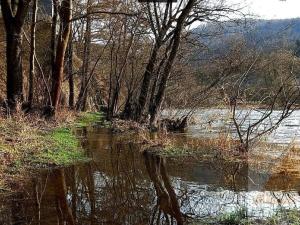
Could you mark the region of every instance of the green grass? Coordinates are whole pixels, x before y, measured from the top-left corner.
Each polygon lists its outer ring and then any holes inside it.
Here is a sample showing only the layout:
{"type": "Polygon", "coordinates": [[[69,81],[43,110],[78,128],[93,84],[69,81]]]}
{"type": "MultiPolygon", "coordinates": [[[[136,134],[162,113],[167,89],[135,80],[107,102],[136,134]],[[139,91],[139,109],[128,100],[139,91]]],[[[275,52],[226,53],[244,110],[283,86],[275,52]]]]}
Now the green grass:
{"type": "Polygon", "coordinates": [[[76,119],[75,126],[78,127],[83,127],[93,125],[97,123],[103,124],[108,123],[104,120],[104,116],[102,112],[83,112],[83,114],[82,112],[77,120],[76,119]]]}
{"type": "Polygon", "coordinates": [[[265,224],[266,225],[288,224],[289,225],[300,225],[300,212],[296,210],[285,210],[278,212],[278,213],[269,219],[268,220],[265,224]]]}
{"type": "Polygon", "coordinates": [[[195,151],[192,151],[191,149],[183,147],[170,146],[166,146],[160,153],[162,155],[168,157],[177,157],[190,156],[195,154],[195,151]]]}
{"type": "Polygon", "coordinates": [[[45,146],[42,152],[37,156],[36,160],[40,162],[51,164],[60,165],[67,165],[75,163],[79,161],[84,161],[88,159],[85,156],[84,151],[81,147],[79,141],[69,128],[59,128],[45,135],[44,138],[45,146]]]}
{"type": "MultiPolygon", "coordinates": [[[[59,166],[73,164],[80,161],[80,162],[88,160],[84,155],[84,151],[81,147],[79,141],[70,128],[58,128],[44,136],[44,141],[46,145],[41,154],[38,155],[36,161],[50,164],[59,165],[59,166]]],[[[104,123],[104,118],[103,113],[99,112],[82,112],[75,122],[73,126],[80,127],[84,127],[93,125],[97,123],[104,123]]]]}
{"type": "Polygon", "coordinates": [[[234,225],[247,224],[248,221],[247,216],[247,212],[245,208],[242,208],[230,213],[224,214],[219,218],[219,222],[220,224],[229,225],[234,225]]]}
{"type": "Polygon", "coordinates": [[[300,225],[300,212],[297,210],[281,210],[276,213],[276,214],[269,218],[263,219],[252,219],[247,217],[247,213],[246,209],[242,208],[236,211],[224,214],[219,217],[215,218],[209,218],[191,222],[192,225],[247,225],[300,225]]]}
{"type": "MultiPolygon", "coordinates": [[[[76,121],[74,116],[71,120],[65,122],[63,121],[57,123],[44,120],[39,117],[23,116],[18,116],[10,118],[0,118],[0,190],[13,190],[13,187],[9,186],[14,182],[10,181],[22,180],[26,177],[29,171],[52,166],[64,166],[90,160],[86,157],[85,153],[80,144],[80,140],[76,136],[72,129],[75,125],[76,121]]],[[[101,114],[87,114],[88,116],[81,117],[81,124],[89,125],[93,121],[98,120],[101,114]]]]}

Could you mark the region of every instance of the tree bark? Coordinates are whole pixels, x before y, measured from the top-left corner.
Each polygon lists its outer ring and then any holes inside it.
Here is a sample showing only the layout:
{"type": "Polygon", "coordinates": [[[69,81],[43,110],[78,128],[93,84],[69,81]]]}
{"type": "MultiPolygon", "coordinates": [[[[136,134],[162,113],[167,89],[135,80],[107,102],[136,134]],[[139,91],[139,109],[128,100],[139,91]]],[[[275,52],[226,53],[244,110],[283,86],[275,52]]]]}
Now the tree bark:
{"type": "Polygon", "coordinates": [[[158,53],[159,50],[161,46],[161,43],[158,39],[155,44],[153,49],[144,74],[140,92],[137,105],[136,108],[136,115],[133,115],[135,120],[138,121],[140,121],[142,117],[143,112],[145,108],[149,90],[150,83],[154,69],[155,64],[157,59],[158,53]]]}
{"type": "Polygon", "coordinates": [[[73,49],[72,36],[73,38],[72,29],[72,25],[71,23],[70,34],[70,38],[68,46],[68,72],[69,90],[69,107],[70,109],[74,109],[74,84],[73,67],[73,49]]]}
{"type": "Polygon", "coordinates": [[[32,106],[33,100],[33,94],[34,90],[32,89],[34,88],[33,86],[35,71],[35,57],[36,39],[36,22],[37,18],[38,2],[37,0],[34,0],[33,4],[32,13],[31,32],[30,54],[30,63],[29,82],[29,89],[28,98],[29,108],[33,107],[32,106]]]}
{"type": "Polygon", "coordinates": [[[156,126],[157,116],[162,104],[165,94],[166,87],[167,83],[173,64],[176,57],[177,53],[180,43],[181,33],[184,27],[184,23],[186,18],[189,14],[196,0],[189,0],[189,1],[186,6],[182,11],[182,12],[177,21],[177,23],[172,40],[169,40],[173,42],[172,45],[171,51],[162,74],[162,76],[155,99],[155,103],[152,108],[150,114],[150,125],[156,126]]]}
{"type": "MultiPolygon", "coordinates": [[[[84,41],[84,45],[83,62],[81,73],[82,76],[81,85],[80,91],[76,105],[76,109],[81,111],[85,111],[86,110],[86,106],[88,93],[88,89],[87,87],[88,83],[87,78],[89,73],[90,59],[90,55],[91,35],[91,17],[87,16],[86,24],[86,28],[84,41]]],[[[88,0],[87,5],[87,13],[91,12],[90,11],[91,5],[91,0],[88,0]]]]}
{"type": "Polygon", "coordinates": [[[51,114],[55,114],[56,110],[58,109],[61,92],[61,88],[63,79],[64,65],[64,59],[66,50],[68,43],[70,32],[70,25],[72,6],[72,0],[63,0],[59,11],[61,22],[59,33],[59,36],[57,44],[54,71],[52,79],[52,108],[53,112],[51,114]]]}
{"type": "Polygon", "coordinates": [[[52,76],[53,76],[55,64],[55,59],[56,53],[55,55],[56,49],[56,37],[58,14],[58,4],[56,0],[52,0],[52,16],[51,33],[51,60],[52,76]]]}
{"type": "Polygon", "coordinates": [[[1,9],[6,31],[6,42],[7,80],[6,86],[7,90],[7,97],[8,105],[11,109],[15,109],[17,102],[23,102],[23,79],[22,56],[22,40],[23,36],[22,34],[22,30],[24,23],[28,10],[30,1],[19,0],[19,2],[15,4],[11,7],[9,0],[1,0],[1,9]],[[13,7],[15,9],[15,13],[11,12],[13,7]]]}

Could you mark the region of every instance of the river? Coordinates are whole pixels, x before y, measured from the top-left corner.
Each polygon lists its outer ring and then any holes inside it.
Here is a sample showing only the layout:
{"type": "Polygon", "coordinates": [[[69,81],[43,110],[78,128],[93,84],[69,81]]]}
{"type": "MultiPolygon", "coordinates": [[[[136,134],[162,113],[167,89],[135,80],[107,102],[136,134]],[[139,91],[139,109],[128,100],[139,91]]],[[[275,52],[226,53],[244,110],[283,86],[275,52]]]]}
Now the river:
{"type": "MultiPolygon", "coordinates": [[[[184,158],[168,158],[156,155],[150,152],[142,153],[140,145],[130,141],[121,134],[113,133],[109,128],[89,127],[78,130],[78,135],[83,141],[83,145],[92,161],[88,163],[62,168],[39,171],[32,177],[31,181],[23,185],[19,185],[20,192],[0,197],[0,224],[6,225],[17,224],[40,224],[44,225],[63,224],[125,224],[132,225],[155,224],[202,224],[200,221],[206,218],[217,218],[225,214],[243,210],[249,219],[264,219],[272,216],[280,210],[287,209],[295,209],[300,210],[300,171],[295,170],[290,173],[272,173],[260,171],[247,161],[233,162],[213,157],[208,160],[197,161],[184,158]]],[[[299,141],[297,135],[299,131],[300,112],[297,111],[277,129],[276,135],[272,134],[270,140],[280,138],[276,143],[286,143],[290,140],[299,141]]],[[[203,132],[203,124],[195,124],[190,126],[186,133],[175,134],[179,136],[198,138],[219,133],[224,124],[219,121],[213,121],[209,132],[203,132]]],[[[203,118],[210,119],[211,111],[204,111],[198,121],[206,122],[203,118]]],[[[220,115],[226,115],[223,110],[215,110],[220,115]]]]}
{"type": "MultiPolygon", "coordinates": [[[[228,109],[199,109],[194,112],[192,117],[193,123],[189,125],[185,134],[183,135],[194,137],[218,137],[219,134],[230,133],[236,136],[236,130],[232,121],[232,112],[228,109]]],[[[277,128],[270,134],[265,137],[267,142],[282,145],[288,145],[292,144],[300,147],[300,110],[295,110],[291,115],[281,122],[277,128]]],[[[237,121],[241,126],[241,130],[245,131],[249,125],[258,121],[266,111],[262,109],[257,109],[255,110],[237,110],[236,115],[237,121]]],[[[278,110],[274,110],[270,117],[258,126],[258,130],[261,131],[269,127],[277,121],[282,112],[278,110]]],[[[174,117],[174,118],[182,116],[190,110],[169,110],[163,112],[163,116],[174,117]]]]}

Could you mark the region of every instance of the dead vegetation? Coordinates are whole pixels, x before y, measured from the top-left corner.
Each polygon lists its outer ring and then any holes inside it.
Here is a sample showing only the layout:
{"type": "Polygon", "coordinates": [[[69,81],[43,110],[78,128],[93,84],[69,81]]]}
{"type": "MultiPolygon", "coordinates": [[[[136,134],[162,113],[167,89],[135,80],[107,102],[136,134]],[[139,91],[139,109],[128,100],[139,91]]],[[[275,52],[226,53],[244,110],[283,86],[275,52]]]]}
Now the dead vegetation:
{"type": "Polygon", "coordinates": [[[0,189],[2,190],[19,189],[17,184],[21,184],[20,180],[25,180],[29,172],[39,168],[43,168],[51,166],[61,166],[84,160],[87,160],[78,140],[72,130],[76,121],[83,120],[84,115],[76,114],[72,112],[64,111],[59,111],[59,120],[46,120],[35,114],[24,115],[23,113],[16,113],[11,116],[8,116],[2,112],[0,118],[0,189]]]}

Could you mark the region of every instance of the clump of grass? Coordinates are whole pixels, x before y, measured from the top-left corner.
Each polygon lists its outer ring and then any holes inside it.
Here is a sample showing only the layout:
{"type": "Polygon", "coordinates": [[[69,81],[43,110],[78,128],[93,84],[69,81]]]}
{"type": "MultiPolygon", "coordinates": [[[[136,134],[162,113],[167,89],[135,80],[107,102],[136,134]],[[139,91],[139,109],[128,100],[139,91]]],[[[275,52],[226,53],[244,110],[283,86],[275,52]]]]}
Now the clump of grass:
{"type": "Polygon", "coordinates": [[[236,145],[236,141],[229,137],[230,136],[221,135],[217,138],[203,138],[183,137],[179,137],[176,135],[169,134],[171,135],[167,135],[167,138],[161,138],[160,136],[155,139],[163,140],[168,140],[164,142],[163,149],[161,152],[162,155],[169,157],[196,157],[200,156],[205,158],[211,156],[215,157],[217,155],[222,158],[231,159],[230,157],[235,153],[234,146],[236,145]]]}
{"type": "Polygon", "coordinates": [[[94,124],[99,123],[102,125],[107,126],[109,125],[107,121],[105,121],[104,116],[102,112],[85,112],[81,113],[76,121],[75,125],[78,127],[82,127],[89,126],[94,124]]]}
{"type": "Polygon", "coordinates": [[[281,225],[285,224],[292,225],[299,225],[300,223],[300,213],[298,210],[294,209],[280,209],[276,214],[271,217],[262,219],[254,218],[249,218],[247,215],[246,208],[242,208],[236,211],[224,214],[222,216],[215,218],[207,218],[194,221],[190,224],[209,225],[244,225],[281,225]]]}
{"type": "Polygon", "coordinates": [[[181,147],[173,146],[166,146],[161,153],[162,155],[170,157],[178,157],[191,156],[195,156],[195,155],[197,152],[193,150],[188,148],[185,146],[181,147]]]}
{"type": "Polygon", "coordinates": [[[25,178],[29,170],[41,167],[54,166],[63,166],[78,162],[87,160],[78,140],[73,132],[71,128],[75,122],[76,118],[76,114],[61,112],[61,118],[58,120],[54,120],[48,121],[41,118],[37,115],[30,115],[16,114],[10,117],[0,116],[0,190],[4,190],[8,188],[11,182],[25,178]],[[60,119],[64,117],[64,121],[60,119]]]}
{"type": "Polygon", "coordinates": [[[267,225],[275,225],[284,224],[295,225],[299,225],[300,223],[300,212],[297,210],[282,210],[277,213],[277,214],[270,218],[264,223],[267,225]]]}
{"type": "Polygon", "coordinates": [[[230,225],[239,225],[248,223],[247,212],[245,208],[241,208],[236,211],[228,213],[222,215],[219,220],[219,224],[230,225]]]}

